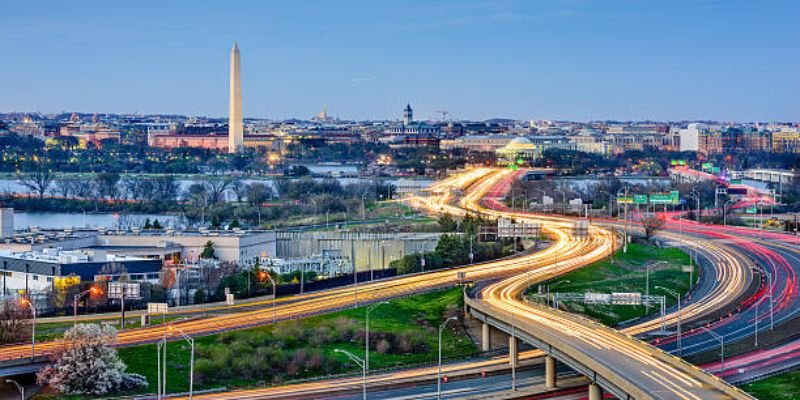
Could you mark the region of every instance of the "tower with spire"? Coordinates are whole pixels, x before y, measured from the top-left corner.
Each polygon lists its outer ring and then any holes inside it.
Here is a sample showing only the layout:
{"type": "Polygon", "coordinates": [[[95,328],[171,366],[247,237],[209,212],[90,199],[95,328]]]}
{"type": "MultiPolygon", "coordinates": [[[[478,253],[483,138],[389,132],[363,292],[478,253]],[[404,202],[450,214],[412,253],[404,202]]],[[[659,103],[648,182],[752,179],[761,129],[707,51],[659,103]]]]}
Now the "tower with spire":
{"type": "Polygon", "coordinates": [[[241,74],[241,65],[239,49],[237,43],[234,43],[230,57],[230,86],[229,109],[229,153],[235,153],[241,150],[243,146],[243,124],[242,101],[241,74]]]}
{"type": "Polygon", "coordinates": [[[413,111],[409,103],[407,105],[403,112],[403,121],[404,125],[408,126],[409,125],[413,122],[413,111]]]}

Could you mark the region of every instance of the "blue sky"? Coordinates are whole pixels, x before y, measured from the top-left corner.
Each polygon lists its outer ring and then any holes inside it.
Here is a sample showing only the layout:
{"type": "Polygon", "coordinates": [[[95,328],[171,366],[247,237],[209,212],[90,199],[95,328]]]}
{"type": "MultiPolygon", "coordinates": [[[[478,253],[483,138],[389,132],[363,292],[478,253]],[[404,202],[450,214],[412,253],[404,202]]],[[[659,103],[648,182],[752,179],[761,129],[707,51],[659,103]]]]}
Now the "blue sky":
{"type": "Polygon", "coordinates": [[[332,115],[347,118],[399,118],[403,106],[410,101],[420,119],[435,118],[435,110],[448,109],[454,118],[475,119],[502,117],[525,119],[710,119],[736,121],[800,120],[800,1],[648,1],[644,0],[396,1],[43,1],[7,2],[0,6],[0,111],[57,111],[167,113],[219,116],[227,114],[228,54],[234,40],[241,48],[245,116],[272,118],[309,118],[327,104],[332,115]]]}

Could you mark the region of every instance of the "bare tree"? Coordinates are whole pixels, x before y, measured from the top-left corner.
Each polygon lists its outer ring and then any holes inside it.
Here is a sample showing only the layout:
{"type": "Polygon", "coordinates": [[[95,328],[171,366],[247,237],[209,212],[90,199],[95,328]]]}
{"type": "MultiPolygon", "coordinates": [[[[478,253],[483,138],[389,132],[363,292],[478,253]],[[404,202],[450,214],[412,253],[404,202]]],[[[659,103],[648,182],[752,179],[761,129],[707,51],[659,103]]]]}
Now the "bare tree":
{"type": "Polygon", "coordinates": [[[209,204],[212,205],[224,200],[224,194],[231,184],[233,180],[227,177],[222,179],[207,179],[204,184],[207,190],[208,194],[209,204]]]}
{"type": "Polygon", "coordinates": [[[243,202],[247,194],[248,186],[243,180],[237,178],[232,180],[231,179],[230,187],[231,191],[235,194],[236,198],[239,203],[243,202]]]}
{"type": "Polygon", "coordinates": [[[0,343],[14,343],[26,340],[30,337],[30,330],[29,325],[30,311],[21,307],[18,303],[12,299],[5,299],[0,305],[0,343]]]}
{"type": "Polygon", "coordinates": [[[665,224],[665,220],[655,215],[653,216],[646,217],[641,220],[641,222],[645,230],[645,237],[648,239],[657,231],[663,228],[665,224]]]}
{"type": "Polygon", "coordinates": [[[27,188],[38,195],[39,199],[42,199],[49,189],[55,178],[55,174],[51,169],[49,163],[39,160],[28,164],[29,168],[26,169],[30,172],[17,174],[17,178],[21,185],[27,188]]]}

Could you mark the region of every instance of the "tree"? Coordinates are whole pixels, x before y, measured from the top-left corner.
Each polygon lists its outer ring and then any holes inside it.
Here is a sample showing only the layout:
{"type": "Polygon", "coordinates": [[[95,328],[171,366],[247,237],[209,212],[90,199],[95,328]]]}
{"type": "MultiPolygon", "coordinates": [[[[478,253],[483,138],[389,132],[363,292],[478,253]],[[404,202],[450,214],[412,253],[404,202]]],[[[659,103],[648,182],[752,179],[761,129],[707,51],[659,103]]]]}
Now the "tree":
{"type": "Polygon", "coordinates": [[[651,217],[646,217],[641,220],[641,222],[645,230],[645,236],[647,240],[657,231],[663,228],[666,222],[661,218],[657,216],[649,216],[651,217]]]}
{"type": "Polygon", "coordinates": [[[200,258],[207,259],[215,259],[216,257],[215,258],[214,242],[209,240],[205,244],[203,249],[200,255],[200,258]]]}
{"type": "Polygon", "coordinates": [[[30,311],[21,307],[18,302],[11,299],[7,299],[2,302],[0,313],[0,343],[14,343],[29,340],[31,331],[29,325],[30,311]]]}
{"type": "Polygon", "coordinates": [[[143,224],[143,229],[148,230],[153,229],[151,222],[149,218],[150,217],[146,218],[144,225],[143,224]]]}
{"type": "Polygon", "coordinates": [[[38,195],[38,197],[41,201],[55,179],[55,174],[52,170],[49,162],[40,159],[29,163],[28,162],[26,170],[30,172],[23,174],[21,173],[16,176],[21,185],[27,188],[38,195]]]}
{"type": "Polygon", "coordinates": [[[272,192],[270,188],[263,183],[259,182],[255,182],[247,186],[247,191],[246,195],[247,199],[252,205],[256,207],[257,212],[258,216],[258,225],[261,226],[261,218],[262,204],[271,196],[272,192]]]}
{"type": "Polygon", "coordinates": [[[213,229],[217,230],[221,228],[221,224],[218,214],[217,216],[216,214],[212,216],[211,225],[209,226],[213,229]]]}
{"type": "Polygon", "coordinates": [[[446,234],[441,236],[436,248],[436,252],[443,258],[445,263],[450,266],[465,264],[468,260],[468,250],[465,246],[465,244],[461,238],[457,235],[450,235],[446,234]]]}
{"type": "Polygon", "coordinates": [[[243,180],[239,179],[233,179],[230,184],[230,189],[236,197],[236,201],[240,203],[243,202],[247,194],[248,186],[243,180]]]}
{"type": "Polygon", "coordinates": [[[457,231],[458,225],[450,213],[445,213],[439,217],[438,223],[440,228],[443,232],[453,232],[457,231]]]}
{"type": "Polygon", "coordinates": [[[118,199],[119,193],[119,189],[118,184],[120,180],[120,174],[113,172],[105,172],[98,174],[95,180],[98,192],[101,197],[106,197],[112,200],[118,199]]]}
{"type": "Polygon", "coordinates": [[[121,390],[128,390],[147,386],[147,382],[144,376],[137,374],[130,374],[125,372],[126,366],[119,357],[113,346],[116,341],[117,330],[108,325],[101,326],[94,324],[80,324],[66,332],[64,336],[64,347],[56,350],[51,359],[52,364],[47,366],[37,374],[37,383],[42,384],[47,384],[63,393],[73,395],[82,395],[103,396],[109,393],[121,390]]]}
{"type": "Polygon", "coordinates": [[[234,218],[230,224],[229,225],[229,229],[241,228],[241,224],[238,219],[239,218],[234,217],[234,218]]]}
{"type": "Polygon", "coordinates": [[[157,218],[153,221],[152,225],[152,229],[156,230],[160,230],[164,228],[162,226],[161,224],[157,218]]]}

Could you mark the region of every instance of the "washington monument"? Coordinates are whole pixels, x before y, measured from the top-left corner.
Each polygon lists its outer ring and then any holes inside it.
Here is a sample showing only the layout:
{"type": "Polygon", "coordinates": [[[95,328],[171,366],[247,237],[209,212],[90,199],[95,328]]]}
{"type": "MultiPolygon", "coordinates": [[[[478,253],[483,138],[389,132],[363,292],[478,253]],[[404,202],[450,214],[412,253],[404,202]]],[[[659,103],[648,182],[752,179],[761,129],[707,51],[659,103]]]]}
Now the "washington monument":
{"type": "Polygon", "coordinates": [[[242,102],[240,55],[239,48],[235,42],[231,51],[230,62],[230,87],[229,110],[229,153],[235,153],[243,147],[243,125],[242,102]]]}

